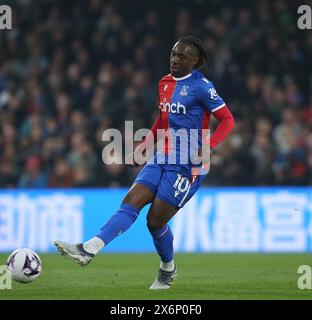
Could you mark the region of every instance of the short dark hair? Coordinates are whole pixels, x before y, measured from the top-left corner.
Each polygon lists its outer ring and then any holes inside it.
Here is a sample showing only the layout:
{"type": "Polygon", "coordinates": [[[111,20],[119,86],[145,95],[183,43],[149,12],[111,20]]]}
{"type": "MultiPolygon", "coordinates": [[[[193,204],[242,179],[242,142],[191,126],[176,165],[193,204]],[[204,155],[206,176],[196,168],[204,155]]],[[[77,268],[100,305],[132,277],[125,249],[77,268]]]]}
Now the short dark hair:
{"type": "Polygon", "coordinates": [[[208,55],[207,50],[204,44],[200,39],[190,35],[188,35],[180,37],[178,41],[184,43],[193,47],[198,53],[199,61],[195,64],[194,69],[201,69],[205,67],[208,67],[208,55]]]}

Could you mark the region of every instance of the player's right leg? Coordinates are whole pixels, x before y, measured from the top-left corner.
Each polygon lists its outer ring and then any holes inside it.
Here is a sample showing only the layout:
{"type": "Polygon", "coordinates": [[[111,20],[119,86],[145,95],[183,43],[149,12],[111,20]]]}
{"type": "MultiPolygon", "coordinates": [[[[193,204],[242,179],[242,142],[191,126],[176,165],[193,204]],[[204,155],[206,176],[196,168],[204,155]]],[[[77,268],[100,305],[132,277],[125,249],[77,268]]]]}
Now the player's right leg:
{"type": "Polygon", "coordinates": [[[78,263],[79,265],[84,266],[88,264],[93,260],[94,254],[88,252],[83,248],[83,244],[81,243],[74,244],[58,240],[57,239],[54,243],[57,249],[60,253],[62,255],[66,258],[67,258],[78,263]]]}
{"type": "Polygon", "coordinates": [[[160,167],[156,165],[151,165],[147,164],[141,171],[125,197],[116,213],[109,219],[96,236],[83,243],[73,244],[61,241],[54,241],[55,246],[60,253],[67,258],[72,260],[83,266],[89,264],[95,255],[105,246],[122,233],[126,231],[133,224],[137,218],[141,209],[147,204],[152,202],[154,198],[156,190],[162,174],[160,167]]]}
{"type": "Polygon", "coordinates": [[[84,266],[90,263],[95,255],[105,246],[115,238],[128,229],[135,221],[138,216],[139,212],[144,206],[152,201],[155,195],[145,186],[141,184],[134,184],[128,192],[117,212],[111,217],[101,229],[99,233],[88,241],[84,243],[80,243],[74,244],[57,240],[54,243],[58,251],[65,257],[76,262],[82,266],[84,266]]]}

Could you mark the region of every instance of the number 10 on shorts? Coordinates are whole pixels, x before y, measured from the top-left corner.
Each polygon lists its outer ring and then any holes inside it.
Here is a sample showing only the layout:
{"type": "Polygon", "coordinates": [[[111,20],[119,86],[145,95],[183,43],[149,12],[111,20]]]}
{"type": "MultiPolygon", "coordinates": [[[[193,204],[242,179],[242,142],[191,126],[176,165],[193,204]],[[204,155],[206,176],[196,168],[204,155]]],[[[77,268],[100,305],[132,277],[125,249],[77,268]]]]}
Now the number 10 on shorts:
{"type": "Polygon", "coordinates": [[[175,193],[175,197],[177,197],[180,193],[184,193],[185,192],[189,189],[190,185],[189,179],[187,177],[183,177],[182,175],[178,173],[177,176],[177,178],[173,186],[176,190],[175,193]]]}

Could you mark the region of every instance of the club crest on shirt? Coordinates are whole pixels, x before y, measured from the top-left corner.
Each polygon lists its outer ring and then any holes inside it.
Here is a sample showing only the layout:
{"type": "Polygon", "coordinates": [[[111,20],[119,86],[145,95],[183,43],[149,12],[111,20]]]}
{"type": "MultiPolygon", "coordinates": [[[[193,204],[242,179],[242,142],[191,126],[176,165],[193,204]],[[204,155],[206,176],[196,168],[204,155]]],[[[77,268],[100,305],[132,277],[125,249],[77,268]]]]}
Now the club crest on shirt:
{"type": "Polygon", "coordinates": [[[184,84],[180,92],[181,97],[182,96],[187,96],[188,92],[189,91],[187,91],[189,87],[185,85],[184,84]]]}

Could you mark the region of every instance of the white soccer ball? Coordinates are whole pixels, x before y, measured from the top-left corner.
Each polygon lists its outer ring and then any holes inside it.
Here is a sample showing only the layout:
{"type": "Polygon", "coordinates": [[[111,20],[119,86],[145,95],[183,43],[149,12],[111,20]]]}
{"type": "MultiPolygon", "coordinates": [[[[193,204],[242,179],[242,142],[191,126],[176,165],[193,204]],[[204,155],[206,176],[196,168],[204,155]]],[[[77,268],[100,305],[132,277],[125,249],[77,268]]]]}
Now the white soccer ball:
{"type": "Polygon", "coordinates": [[[40,257],[33,251],[27,248],[20,248],[11,253],[7,261],[7,267],[11,273],[12,279],[18,282],[23,283],[28,283],[33,281],[38,278],[41,272],[42,268],[42,263],[40,257]]]}

